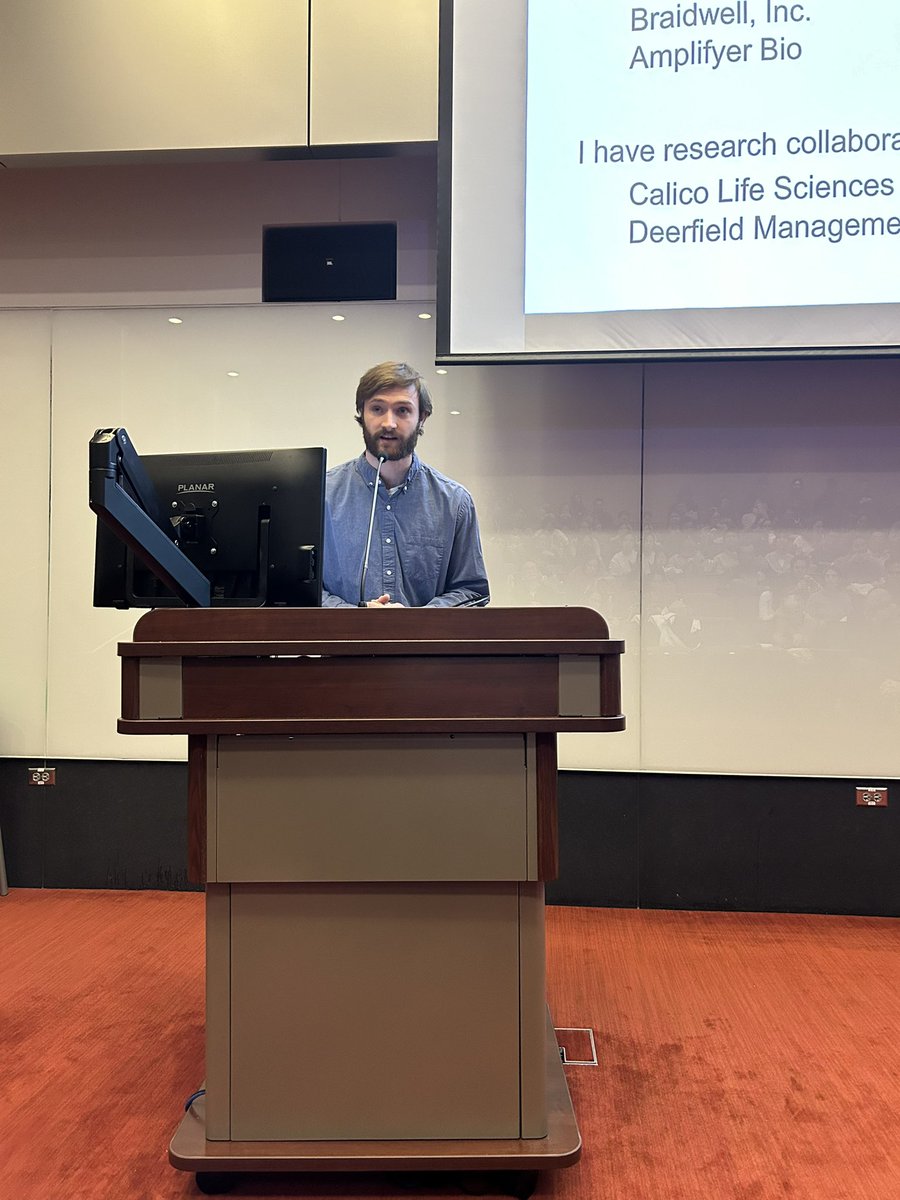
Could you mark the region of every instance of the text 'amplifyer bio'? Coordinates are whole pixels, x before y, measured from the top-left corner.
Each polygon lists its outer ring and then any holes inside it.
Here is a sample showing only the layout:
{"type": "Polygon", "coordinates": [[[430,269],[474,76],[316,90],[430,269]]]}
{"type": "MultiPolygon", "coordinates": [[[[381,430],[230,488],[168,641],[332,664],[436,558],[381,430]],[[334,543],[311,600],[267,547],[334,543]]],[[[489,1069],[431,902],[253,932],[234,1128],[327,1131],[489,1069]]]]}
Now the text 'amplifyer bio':
{"type": "MultiPolygon", "coordinates": [[[[631,50],[629,69],[658,70],[677,72],[693,68],[719,69],[724,66],[755,61],[766,63],[796,61],[803,56],[803,43],[780,34],[755,36],[748,41],[719,41],[712,37],[698,37],[678,46],[650,46],[640,43],[631,50]]],[[[781,4],[768,0],[754,8],[747,0],[738,0],[734,5],[708,6],[696,3],[658,10],[641,7],[631,8],[630,28],[635,33],[662,33],[722,26],[734,26],[752,30],[758,25],[801,24],[810,20],[803,3],[781,4]]]]}

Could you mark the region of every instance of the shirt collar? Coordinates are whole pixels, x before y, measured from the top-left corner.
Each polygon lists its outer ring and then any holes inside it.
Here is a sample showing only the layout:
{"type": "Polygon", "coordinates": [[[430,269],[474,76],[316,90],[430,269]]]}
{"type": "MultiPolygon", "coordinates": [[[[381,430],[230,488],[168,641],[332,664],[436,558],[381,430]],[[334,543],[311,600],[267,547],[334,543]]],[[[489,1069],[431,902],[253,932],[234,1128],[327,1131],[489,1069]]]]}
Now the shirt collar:
{"type": "MultiPolygon", "coordinates": [[[[355,463],[357,471],[367,486],[373,486],[377,470],[369,464],[364,451],[355,463]]],[[[420,466],[418,456],[414,452],[408,475],[400,487],[404,488],[408,487],[418,473],[420,466]]]]}

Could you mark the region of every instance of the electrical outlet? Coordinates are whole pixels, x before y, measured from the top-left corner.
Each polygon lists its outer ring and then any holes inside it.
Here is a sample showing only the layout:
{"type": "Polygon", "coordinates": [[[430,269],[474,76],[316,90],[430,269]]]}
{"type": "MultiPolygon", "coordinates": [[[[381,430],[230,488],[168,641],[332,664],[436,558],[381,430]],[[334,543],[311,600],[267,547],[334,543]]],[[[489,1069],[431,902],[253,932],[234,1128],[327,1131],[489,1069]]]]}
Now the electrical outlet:
{"type": "Polygon", "coordinates": [[[886,807],[888,804],[888,790],[886,786],[870,785],[856,787],[856,806],[875,806],[886,807]]]}
{"type": "Polygon", "coordinates": [[[48,786],[55,785],[56,781],[56,774],[55,767],[39,766],[27,767],[28,775],[28,784],[36,786],[48,786]]]}

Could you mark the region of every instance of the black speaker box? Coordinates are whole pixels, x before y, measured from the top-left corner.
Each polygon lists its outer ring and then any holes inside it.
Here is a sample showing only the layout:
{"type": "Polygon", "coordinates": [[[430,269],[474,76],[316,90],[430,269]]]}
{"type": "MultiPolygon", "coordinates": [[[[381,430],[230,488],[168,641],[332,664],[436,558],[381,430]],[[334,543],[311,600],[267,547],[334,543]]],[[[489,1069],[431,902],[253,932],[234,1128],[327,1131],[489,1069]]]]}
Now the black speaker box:
{"type": "Polygon", "coordinates": [[[272,226],[263,229],[263,268],[262,301],[291,301],[310,302],[384,300],[396,299],[397,275],[397,228],[395,223],[326,225],[272,226]]]}

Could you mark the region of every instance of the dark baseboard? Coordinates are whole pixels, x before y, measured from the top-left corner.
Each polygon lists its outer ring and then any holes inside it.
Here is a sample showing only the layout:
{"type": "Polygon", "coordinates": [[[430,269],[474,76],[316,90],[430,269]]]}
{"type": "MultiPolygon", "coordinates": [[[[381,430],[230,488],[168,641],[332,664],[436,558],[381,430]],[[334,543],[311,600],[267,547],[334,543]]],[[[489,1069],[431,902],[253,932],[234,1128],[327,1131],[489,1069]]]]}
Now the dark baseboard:
{"type": "Polygon", "coordinates": [[[118,761],[55,760],[56,785],[34,786],[27,783],[28,760],[0,759],[0,820],[10,887],[194,890],[187,877],[187,768],[185,763],[118,761]]]}
{"type": "MultiPolygon", "coordinates": [[[[811,912],[900,916],[900,874],[895,867],[900,832],[900,782],[880,779],[897,799],[887,808],[858,808],[853,800],[856,780],[564,772],[560,774],[560,878],[548,886],[548,902],[566,905],[748,911],[811,912]]],[[[187,771],[184,763],[117,761],[56,761],[57,783],[52,787],[29,786],[25,759],[0,759],[0,816],[10,887],[194,890],[187,877],[187,771]]]]}
{"type": "Polygon", "coordinates": [[[900,822],[900,787],[896,781],[882,780],[897,798],[891,807],[856,807],[855,780],[832,778],[763,777],[563,772],[560,776],[560,878],[547,888],[550,903],[597,906],[739,911],[800,912],[900,916],[900,876],[896,864],[900,822]]]}

